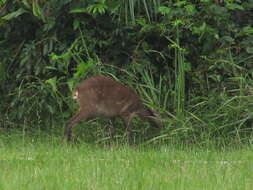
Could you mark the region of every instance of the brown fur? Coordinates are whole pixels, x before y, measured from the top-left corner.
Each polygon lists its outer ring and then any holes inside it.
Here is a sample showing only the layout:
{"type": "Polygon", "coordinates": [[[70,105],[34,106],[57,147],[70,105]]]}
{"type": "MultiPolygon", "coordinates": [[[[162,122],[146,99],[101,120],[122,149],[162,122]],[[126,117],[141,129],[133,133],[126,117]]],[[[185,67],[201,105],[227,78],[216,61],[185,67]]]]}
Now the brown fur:
{"type": "Polygon", "coordinates": [[[108,77],[98,75],[89,78],[80,82],[76,87],[73,92],[73,96],[77,99],[79,106],[79,112],[73,117],[68,121],[68,125],[66,126],[64,134],[67,140],[71,140],[71,130],[77,122],[81,120],[85,120],[91,117],[98,116],[102,116],[113,119],[119,117],[123,120],[127,131],[130,132],[130,121],[134,116],[138,116],[143,119],[146,120],[159,127],[162,125],[159,119],[159,113],[143,105],[138,95],[130,88],[108,77]]]}

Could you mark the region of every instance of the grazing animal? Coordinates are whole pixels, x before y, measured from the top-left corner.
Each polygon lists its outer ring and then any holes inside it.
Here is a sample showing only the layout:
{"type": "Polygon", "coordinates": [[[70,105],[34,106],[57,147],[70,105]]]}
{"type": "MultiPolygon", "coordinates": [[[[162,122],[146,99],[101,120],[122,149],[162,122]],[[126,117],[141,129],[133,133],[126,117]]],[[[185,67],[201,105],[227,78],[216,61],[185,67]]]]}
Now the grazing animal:
{"type": "Polygon", "coordinates": [[[91,117],[99,116],[103,116],[112,119],[119,117],[123,120],[126,129],[129,135],[131,130],[130,123],[131,119],[135,116],[137,116],[159,127],[163,126],[160,120],[160,114],[156,111],[149,108],[142,103],[139,96],[130,88],[112,79],[112,78],[100,75],[96,75],[89,78],[80,82],[73,91],[73,98],[76,99],[79,105],[79,112],[75,115],[69,120],[65,129],[64,134],[65,138],[69,141],[71,140],[71,130],[75,125],[78,121],[87,119],[91,117]]]}

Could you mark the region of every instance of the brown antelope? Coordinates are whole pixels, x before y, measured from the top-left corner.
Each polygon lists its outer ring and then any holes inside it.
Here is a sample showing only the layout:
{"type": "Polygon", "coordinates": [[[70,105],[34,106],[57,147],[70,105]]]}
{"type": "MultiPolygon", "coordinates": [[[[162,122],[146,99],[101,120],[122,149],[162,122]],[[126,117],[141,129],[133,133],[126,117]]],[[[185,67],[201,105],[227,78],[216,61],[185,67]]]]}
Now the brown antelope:
{"type": "Polygon", "coordinates": [[[71,139],[71,130],[77,122],[81,120],[85,120],[91,117],[98,116],[102,116],[113,119],[119,116],[124,122],[125,127],[128,133],[131,131],[130,122],[134,116],[138,116],[143,119],[161,128],[160,114],[156,111],[149,108],[142,103],[138,95],[130,88],[106,76],[97,75],[89,78],[80,82],[73,91],[73,98],[76,99],[79,105],[79,112],[69,120],[67,125],[65,128],[64,135],[69,142],[71,139]]]}

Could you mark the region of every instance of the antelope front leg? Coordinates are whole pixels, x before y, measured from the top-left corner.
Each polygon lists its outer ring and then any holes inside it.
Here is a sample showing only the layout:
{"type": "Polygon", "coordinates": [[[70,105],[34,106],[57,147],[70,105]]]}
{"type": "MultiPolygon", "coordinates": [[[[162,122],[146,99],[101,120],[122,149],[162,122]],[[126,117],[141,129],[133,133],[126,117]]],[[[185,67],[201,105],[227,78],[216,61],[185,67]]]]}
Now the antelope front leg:
{"type": "Polygon", "coordinates": [[[78,113],[68,121],[67,126],[65,128],[64,133],[64,137],[68,140],[66,141],[71,141],[72,137],[71,133],[72,133],[71,131],[72,129],[77,123],[78,122],[81,120],[84,120],[88,118],[89,114],[88,114],[85,112],[81,111],[78,113]]]}

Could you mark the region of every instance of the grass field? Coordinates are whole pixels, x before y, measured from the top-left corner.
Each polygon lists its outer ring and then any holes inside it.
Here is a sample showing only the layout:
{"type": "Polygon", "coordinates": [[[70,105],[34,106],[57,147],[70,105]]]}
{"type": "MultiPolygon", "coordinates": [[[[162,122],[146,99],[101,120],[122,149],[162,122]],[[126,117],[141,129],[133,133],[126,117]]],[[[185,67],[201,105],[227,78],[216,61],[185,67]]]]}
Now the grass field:
{"type": "Polygon", "coordinates": [[[191,190],[253,190],[253,151],[250,145],[241,146],[241,148],[226,147],[220,148],[213,146],[201,146],[172,144],[168,145],[145,146],[111,145],[94,145],[82,143],[77,145],[67,145],[61,143],[60,137],[47,135],[31,136],[33,135],[23,137],[22,134],[0,134],[0,190],[30,190],[48,189],[75,190],[81,189],[112,190],[126,189],[129,190],[155,190],[160,189],[191,190]]]}

